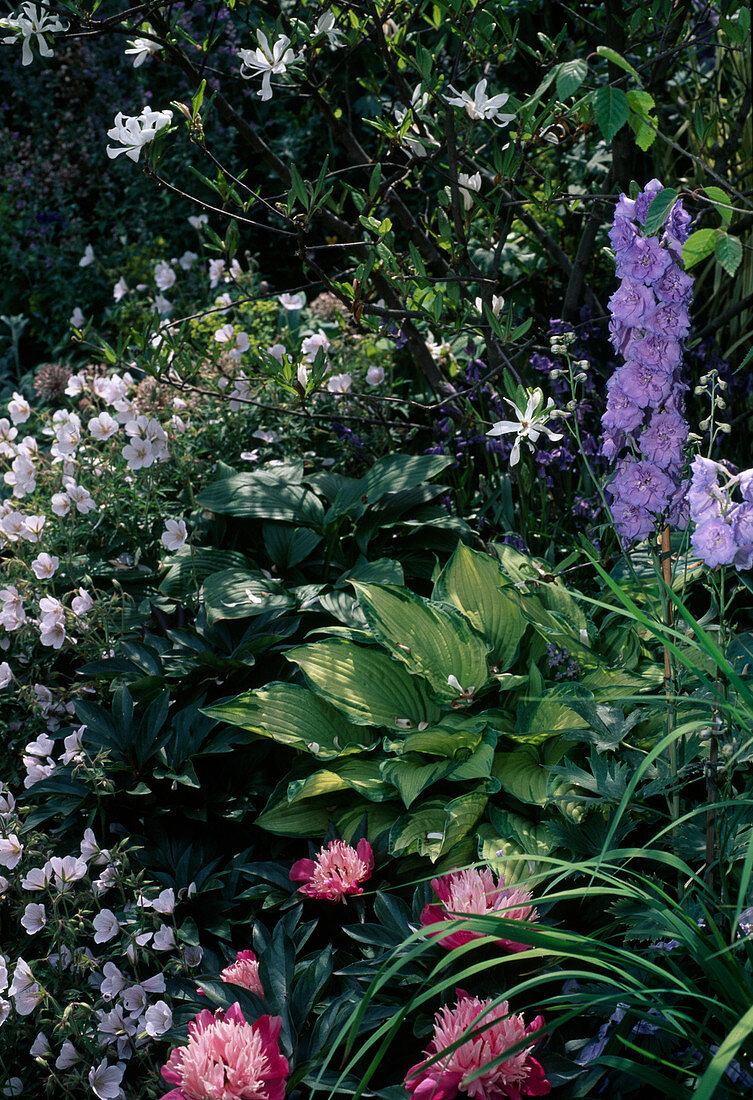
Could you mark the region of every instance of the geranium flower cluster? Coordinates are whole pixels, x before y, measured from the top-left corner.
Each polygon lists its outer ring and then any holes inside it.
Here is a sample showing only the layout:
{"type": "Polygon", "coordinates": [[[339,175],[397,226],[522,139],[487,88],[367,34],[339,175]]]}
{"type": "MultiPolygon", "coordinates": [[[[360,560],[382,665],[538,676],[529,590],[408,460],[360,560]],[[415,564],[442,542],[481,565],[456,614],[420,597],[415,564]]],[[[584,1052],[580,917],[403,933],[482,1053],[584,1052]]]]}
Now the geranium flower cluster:
{"type": "Polygon", "coordinates": [[[687,517],[682,471],[688,428],[684,415],[684,393],[687,388],[682,379],[683,346],[690,324],[688,309],[694,280],[681,268],[682,245],[689,235],[690,218],[679,199],[670,210],[661,240],[642,231],[651,202],[663,186],[653,179],[634,201],[621,194],[610,233],[620,286],[610,299],[610,339],[625,361],[609,380],[607,407],[602,420],[603,431],[602,454],[611,461],[621,456],[609,487],[615,525],[624,542],[631,543],[647,538],[659,523],[683,524],[687,517]]]}
{"type": "Polygon", "coordinates": [[[696,526],[690,540],[694,551],[710,568],[733,564],[739,571],[753,568],[753,468],[733,475],[726,467],[710,459],[696,456],[691,465],[691,482],[688,494],[690,517],[696,526]],[[739,490],[743,501],[734,501],[733,496],[735,489],[739,490]]]}

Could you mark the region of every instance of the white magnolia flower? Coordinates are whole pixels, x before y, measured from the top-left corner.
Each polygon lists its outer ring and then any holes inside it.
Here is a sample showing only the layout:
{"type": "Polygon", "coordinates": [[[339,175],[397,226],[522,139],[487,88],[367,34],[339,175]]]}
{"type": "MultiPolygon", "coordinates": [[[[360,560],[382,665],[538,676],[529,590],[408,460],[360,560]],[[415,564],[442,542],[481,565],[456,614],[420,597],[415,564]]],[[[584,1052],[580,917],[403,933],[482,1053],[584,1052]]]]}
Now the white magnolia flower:
{"type": "Polygon", "coordinates": [[[525,441],[531,450],[541,434],[545,434],[551,441],[557,441],[563,438],[562,434],[555,433],[545,424],[551,418],[551,411],[554,406],[554,400],[550,397],[545,405],[541,389],[528,391],[528,400],[524,410],[519,409],[511,399],[505,398],[505,402],[511,406],[518,418],[513,421],[497,421],[486,434],[494,437],[512,433],[516,436],[510,456],[510,463],[513,467],[519,461],[521,444],[525,441]]]}
{"type": "Polygon", "coordinates": [[[465,211],[469,211],[472,207],[474,201],[471,192],[479,193],[481,189],[481,176],[479,171],[472,175],[461,173],[458,176],[458,181],[460,193],[462,197],[465,211]]]}
{"type": "Polygon", "coordinates": [[[127,294],[129,289],[126,282],[125,278],[121,277],[113,288],[113,297],[116,303],[117,303],[127,294]]]}
{"type": "Polygon", "coordinates": [[[186,542],[188,535],[186,524],[182,519],[177,521],[168,518],[165,525],[165,529],[161,537],[161,542],[169,551],[174,552],[180,549],[186,542]]]}
{"type": "MultiPolygon", "coordinates": [[[[499,295],[493,295],[491,305],[492,312],[495,317],[498,317],[504,305],[504,297],[499,295]]],[[[484,300],[480,297],[474,298],[474,303],[479,313],[483,314],[484,310],[484,300]]]]}
{"type": "Polygon", "coordinates": [[[313,31],[313,36],[317,37],[321,35],[325,35],[330,49],[335,49],[345,45],[346,41],[341,31],[335,27],[335,17],[331,10],[327,10],[318,19],[313,31]]]}
{"type": "Polygon", "coordinates": [[[374,365],[367,370],[366,381],[369,386],[377,386],[383,384],[385,377],[385,371],[383,367],[374,365]]]}
{"type": "Polygon", "coordinates": [[[297,369],[296,375],[298,383],[302,389],[306,389],[309,379],[309,372],[307,366],[302,362],[297,369]]]}
{"type": "Polygon", "coordinates": [[[400,132],[406,127],[405,132],[400,140],[415,157],[422,158],[426,156],[428,148],[438,144],[435,138],[423,127],[419,126],[418,122],[429,106],[431,101],[429,93],[424,91],[423,84],[419,83],[412,93],[410,106],[408,108],[398,105],[395,110],[396,126],[400,132]]]}
{"type": "Polygon", "coordinates": [[[426,345],[432,357],[438,361],[452,356],[452,349],[450,344],[447,340],[437,341],[431,331],[427,332],[426,345]]]}
{"type": "Polygon", "coordinates": [[[32,39],[36,39],[36,45],[41,57],[49,58],[53,56],[53,50],[44,36],[64,32],[68,25],[63,23],[59,16],[38,8],[34,3],[27,2],[22,4],[18,12],[0,20],[0,31],[9,30],[11,34],[1,39],[2,43],[9,44],[22,40],[22,65],[26,66],[32,63],[33,57],[31,45],[32,39]]]}
{"type": "Polygon", "coordinates": [[[38,580],[42,580],[51,579],[54,575],[58,568],[60,563],[57,556],[42,552],[34,560],[31,564],[31,568],[38,580]]]}
{"type": "Polygon", "coordinates": [[[306,296],[305,292],[300,292],[295,294],[284,293],[278,296],[278,300],[284,310],[291,311],[300,311],[306,306],[306,296]]]}
{"type": "Polygon", "coordinates": [[[79,267],[87,267],[95,261],[95,255],[93,247],[90,242],[86,247],[85,251],[79,262],[79,267]]]}
{"type": "Polygon", "coordinates": [[[33,935],[40,931],[47,923],[45,907],[43,904],[33,903],[28,903],[25,908],[24,913],[20,922],[25,929],[28,935],[33,935]]]}
{"type": "Polygon", "coordinates": [[[166,260],[161,260],[154,266],[154,273],[155,283],[161,291],[166,291],[175,284],[177,278],[176,273],[166,260]]]}
{"type": "Polygon", "coordinates": [[[486,93],[487,82],[485,78],[477,83],[472,97],[465,91],[458,93],[455,88],[451,88],[455,95],[446,99],[449,104],[465,110],[469,117],[474,120],[481,119],[488,119],[496,123],[501,127],[509,124],[515,116],[501,113],[501,109],[510,97],[506,93],[488,97],[486,93]]]}
{"type": "Polygon", "coordinates": [[[146,105],[139,116],[131,117],[125,116],[119,111],[115,118],[113,127],[107,131],[107,136],[112,140],[119,143],[121,147],[108,146],[106,150],[109,158],[114,159],[123,153],[135,162],[139,160],[142,148],[151,142],[161,130],[170,125],[172,114],[171,110],[155,111],[146,105]]]}
{"type": "Polygon", "coordinates": [[[85,316],[80,307],[75,307],[69,321],[69,325],[73,328],[80,329],[84,327],[85,323],[85,316]]]}
{"type": "Polygon", "coordinates": [[[282,34],[271,47],[265,33],[260,28],[257,32],[258,47],[254,50],[246,49],[239,50],[238,54],[242,62],[240,71],[243,78],[248,79],[262,75],[262,87],[258,94],[263,101],[268,101],[273,95],[271,83],[272,74],[279,75],[285,74],[288,66],[294,65],[300,58],[291,47],[289,38],[282,34]]]}
{"type": "MultiPolygon", "coordinates": [[[[126,56],[133,55],[133,68],[140,67],[148,57],[154,56],[163,50],[163,46],[158,42],[153,41],[151,38],[137,37],[138,38],[128,40],[128,47],[125,51],[126,56]]],[[[153,29],[148,23],[143,25],[141,29],[144,34],[153,35],[153,29]]]]}

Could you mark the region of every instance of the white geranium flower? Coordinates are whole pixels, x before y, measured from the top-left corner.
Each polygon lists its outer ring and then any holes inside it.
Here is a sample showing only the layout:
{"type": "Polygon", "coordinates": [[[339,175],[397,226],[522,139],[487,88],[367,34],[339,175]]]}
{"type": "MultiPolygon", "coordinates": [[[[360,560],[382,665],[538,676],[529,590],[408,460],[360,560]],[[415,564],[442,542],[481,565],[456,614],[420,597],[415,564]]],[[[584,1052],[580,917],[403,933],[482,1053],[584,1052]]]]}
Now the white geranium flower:
{"type": "Polygon", "coordinates": [[[528,400],[524,410],[519,409],[511,399],[505,398],[505,402],[511,406],[518,418],[513,421],[497,421],[486,434],[493,437],[514,433],[516,436],[510,456],[510,463],[513,467],[519,461],[521,444],[525,441],[528,447],[532,450],[540,435],[544,433],[551,441],[558,441],[563,438],[562,434],[555,433],[545,425],[547,420],[551,419],[554,402],[550,396],[545,406],[541,388],[528,392],[528,400]]]}
{"type": "Polygon", "coordinates": [[[383,384],[385,377],[385,371],[383,367],[374,365],[367,370],[366,381],[369,386],[377,386],[383,384]]]}
{"type": "Polygon", "coordinates": [[[94,918],[92,922],[95,931],[94,942],[99,944],[107,942],[115,936],[120,930],[120,924],[115,915],[110,909],[102,909],[94,918]]]}
{"type": "Polygon", "coordinates": [[[260,28],[257,32],[258,47],[254,50],[246,49],[239,50],[238,54],[242,62],[240,71],[243,78],[248,79],[262,75],[262,89],[257,93],[263,101],[268,101],[273,95],[271,83],[272,74],[281,75],[286,74],[288,66],[292,66],[300,59],[300,55],[296,55],[290,44],[290,39],[284,35],[280,36],[271,47],[265,33],[260,28]]]}
{"type": "Polygon", "coordinates": [[[55,1062],[55,1067],[60,1070],[64,1070],[70,1067],[80,1060],[80,1056],[70,1040],[65,1040],[62,1045],[60,1053],[55,1062]]]}
{"type": "Polygon", "coordinates": [[[87,614],[94,604],[93,600],[86,590],[80,587],[78,590],[78,595],[73,598],[71,602],[71,609],[77,617],[82,617],[87,614]]]}
{"type": "Polygon", "coordinates": [[[40,987],[36,982],[29,966],[23,958],[18,958],[9,990],[9,994],[14,1000],[17,1012],[23,1016],[29,1015],[41,1000],[40,987]]]}
{"type": "Polygon", "coordinates": [[[327,389],[330,393],[343,394],[350,392],[352,384],[352,377],[350,373],[342,373],[330,377],[327,383],[327,389]]]}
{"type": "Polygon", "coordinates": [[[182,270],[187,271],[191,269],[193,265],[198,259],[198,254],[190,250],[186,250],[179,259],[178,262],[182,270]]]}
{"type": "Polygon", "coordinates": [[[160,291],[166,291],[175,284],[177,276],[175,271],[166,260],[161,260],[154,266],[154,274],[155,282],[160,291]]]}
{"type": "Polygon", "coordinates": [[[113,297],[116,303],[117,303],[127,294],[129,289],[126,282],[125,278],[121,277],[113,287],[113,297]]]}
{"type": "Polygon", "coordinates": [[[490,97],[486,95],[487,80],[485,78],[477,83],[472,97],[466,91],[460,92],[451,87],[455,95],[446,99],[449,104],[465,110],[469,117],[474,120],[483,119],[491,120],[501,127],[508,125],[515,116],[501,113],[501,109],[510,97],[506,93],[490,97]]]}
{"type": "Polygon", "coordinates": [[[62,22],[59,16],[38,8],[34,3],[27,2],[22,4],[17,14],[12,14],[0,20],[0,31],[7,30],[11,32],[8,36],[0,39],[4,44],[12,44],[22,39],[22,65],[26,66],[32,63],[33,55],[31,46],[32,40],[36,38],[36,45],[41,57],[49,58],[53,56],[53,51],[45,36],[64,32],[69,25],[62,22]]]}
{"type": "Polygon", "coordinates": [[[236,342],[235,347],[230,350],[229,357],[239,362],[245,352],[249,350],[250,345],[250,341],[247,333],[241,332],[236,335],[236,342]]]}
{"type": "Polygon", "coordinates": [[[208,215],[205,213],[197,215],[192,215],[188,217],[189,224],[198,231],[204,225],[208,224],[208,215]]]}
{"type": "Polygon", "coordinates": [[[174,552],[180,549],[186,542],[188,535],[186,524],[182,519],[177,521],[168,518],[165,525],[165,529],[161,537],[161,542],[169,551],[174,552]]]}
{"type": "Polygon", "coordinates": [[[216,287],[219,283],[223,275],[226,265],[224,259],[215,259],[209,261],[209,274],[210,288],[216,287]]]}
{"type": "Polygon", "coordinates": [[[12,671],[8,662],[4,661],[0,663],[0,689],[7,687],[12,682],[13,678],[12,671]]]}
{"type": "Polygon", "coordinates": [[[162,295],[160,294],[155,297],[153,305],[155,310],[160,316],[160,317],[169,315],[172,310],[172,303],[162,295]]]}
{"type": "Polygon", "coordinates": [[[69,324],[72,328],[79,329],[83,328],[85,324],[85,316],[80,307],[75,307],[69,320],[69,324]]]}
{"type": "Polygon", "coordinates": [[[267,353],[282,365],[284,356],[287,354],[286,346],[278,343],[271,346],[266,349],[267,353]]]}
{"type": "Polygon", "coordinates": [[[152,446],[150,442],[137,436],[133,436],[128,444],[122,448],[122,454],[131,470],[137,470],[143,468],[149,468],[154,464],[155,458],[152,446]]]}
{"type": "Polygon", "coordinates": [[[214,338],[216,342],[223,343],[227,343],[232,340],[234,332],[233,325],[229,323],[227,323],[215,331],[214,338]]]}
{"type": "Polygon", "coordinates": [[[33,903],[28,903],[25,908],[24,913],[20,922],[25,929],[28,935],[33,935],[40,931],[47,923],[45,907],[43,904],[33,903]]]}
{"type": "Polygon", "coordinates": [[[290,311],[300,311],[306,306],[306,296],[305,292],[300,292],[295,294],[284,293],[278,296],[278,300],[283,309],[290,311]]]}
{"type": "Polygon", "coordinates": [[[310,363],[313,363],[316,359],[319,348],[323,349],[326,354],[330,346],[330,342],[325,333],[320,330],[319,332],[307,337],[303,339],[301,347],[302,353],[310,363]]]}
{"type": "Polygon", "coordinates": [[[155,111],[146,105],[139,116],[132,117],[124,116],[122,112],[118,112],[115,118],[113,127],[107,131],[107,136],[112,140],[119,143],[121,147],[108,146],[106,150],[109,158],[114,159],[124,153],[128,157],[135,162],[139,160],[142,148],[151,142],[161,130],[170,125],[173,115],[171,110],[155,111]]]}
{"type": "Polygon", "coordinates": [[[95,261],[95,255],[93,247],[90,242],[88,243],[84,253],[79,262],[79,267],[87,267],[95,261]]]}
{"type": "Polygon", "coordinates": [[[23,846],[16,834],[11,834],[6,838],[0,839],[0,865],[10,870],[14,868],[20,860],[23,853],[23,846]]]}
{"type": "Polygon", "coordinates": [[[60,563],[58,557],[42,551],[34,560],[31,564],[31,568],[38,580],[42,580],[51,579],[54,575],[58,568],[60,563]]]}
{"type": "MultiPolygon", "coordinates": [[[[142,37],[128,40],[128,48],[124,51],[126,56],[133,55],[133,67],[137,68],[144,64],[146,58],[155,56],[163,50],[162,44],[154,41],[150,38],[142,37]]],[[[141,29],[144,35],[153,35],[153,28],[148,23],[143,25],[141,29]]]]}
{"type": "Polygon", "coordinates": [[[164,1000],[159,1000],[147,1009],[144,1018],[144,1029],[146,1034],[153,1038],[161,1036],[172,1027],[173,1019],[171,1009],[164,1000]]]}
{"type": "Polygon", "coordinates": [[[20,393],[14,391],[12,399],[8,402],[8,411],[13,424],[16,425],[26,422],[31,415],[32,409],[27,399],[20,393]]]}
{"type": "Polygon", "coordinates": [[[120,1062],[111,1067],[105,1058],[97,1067],[92,1067],[89,1072],[88,1079],[91,1090],[99,1100],[115,1100],[123,1095],[120,1085],[125,1071],[125,1063],[120,1062]]]}

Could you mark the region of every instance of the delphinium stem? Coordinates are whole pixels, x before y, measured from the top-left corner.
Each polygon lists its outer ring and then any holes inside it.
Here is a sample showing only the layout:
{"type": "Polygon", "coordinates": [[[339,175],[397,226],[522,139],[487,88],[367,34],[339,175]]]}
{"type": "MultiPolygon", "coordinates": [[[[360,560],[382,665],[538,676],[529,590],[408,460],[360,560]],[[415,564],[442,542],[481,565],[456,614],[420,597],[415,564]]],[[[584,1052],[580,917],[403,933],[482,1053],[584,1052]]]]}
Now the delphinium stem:
{"type": "MultiPolygon", "coordinates": [[[[670,629],[672,625],[672,604],[669,594],[672,582],[670,527],[665,524],[661,533],[661,566],[663,581],[668,591],[665,597],[665,625],[670,629]]],[[[673,673],[671,657],[666,643],[664,649],[664,683],[666,702],[666,730],[668,737],[673,732],[675,719],[673,673]]],[[[672,784],[671,805],[672,821],[678,820],[680,808],[679,801],[679,791],[676,786],[677,780],[677,746],[674,740],[668,745],[668,757],[672,784]]]]}

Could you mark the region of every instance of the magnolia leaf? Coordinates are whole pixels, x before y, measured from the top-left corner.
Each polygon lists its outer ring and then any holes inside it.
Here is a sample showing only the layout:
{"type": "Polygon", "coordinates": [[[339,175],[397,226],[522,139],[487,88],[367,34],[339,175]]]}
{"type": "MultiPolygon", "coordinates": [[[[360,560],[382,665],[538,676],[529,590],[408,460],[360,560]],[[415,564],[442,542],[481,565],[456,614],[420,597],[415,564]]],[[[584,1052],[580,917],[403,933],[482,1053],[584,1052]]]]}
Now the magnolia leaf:
{"type": "Polygon", "coordinates": [[[416,729],[420,723],[434,724],[440,719],[440,711],[429,697],[426,684],[411,676],[385,653],[373,647],[364,647],[341,639],[329,639],[288,651],[285,655],[288,660],[300,666],[316,693],[330,702],[358,725],[376,725],[395,730],[409,728],[416,729]]]}
{"type": "Polygon", "coordinates": [[[504,671],[512,664],[527,625],[519,609],[519,598],[515,599],[504,591],[509,585],[497,562],[490,556],[460,544],[435,583],[434,597],[454,604],[483,636],[492,644],[490,660],[499,670],[504,671]]]}
{"type": "Polygon", "coordinates": [[[454,608],[436,604],[415,595],[407,589],[392,585],[368,585],[355,581],[350,581],[358,595],[360,606],[375,636],[411,673],[425,677],[438,695],[451,699],[460,694],[460,688],[478,690],[485,685],[489,675],[487,661],[489,645],[454,608]],[[452,676],[454,684],[447,682],[452,676]]]}

